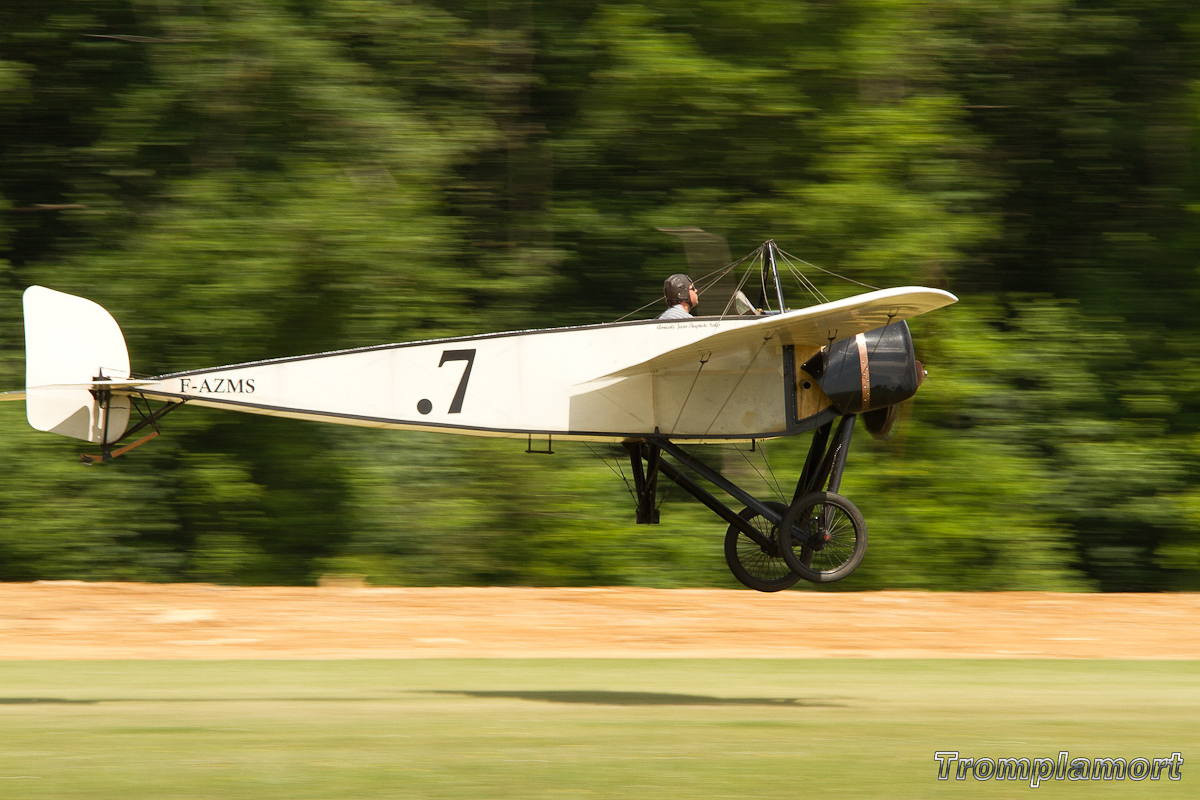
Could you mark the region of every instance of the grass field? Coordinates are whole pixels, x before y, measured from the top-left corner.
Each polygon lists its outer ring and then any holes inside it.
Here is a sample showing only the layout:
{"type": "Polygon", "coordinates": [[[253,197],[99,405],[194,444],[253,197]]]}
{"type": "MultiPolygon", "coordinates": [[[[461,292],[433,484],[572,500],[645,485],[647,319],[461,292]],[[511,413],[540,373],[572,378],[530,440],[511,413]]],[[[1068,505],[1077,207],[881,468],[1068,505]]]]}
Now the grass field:
{"type": "Polygon", "coordinates": [[[604,798],[1089,797],[1200,797],[1200,666],[1194,662],[874,660],[408,660],[400,661],[246,661],[0,662],[0,797],[25,798],[604,798]],[[1053,757],[1063,748],[1075,756],[1160,757],[1183,753],[1182,780],[1097,783],[1048,782],[1033,790],[1027,782],[936,781],[935,750],[956,750],[974,757],[1053,757]]]}

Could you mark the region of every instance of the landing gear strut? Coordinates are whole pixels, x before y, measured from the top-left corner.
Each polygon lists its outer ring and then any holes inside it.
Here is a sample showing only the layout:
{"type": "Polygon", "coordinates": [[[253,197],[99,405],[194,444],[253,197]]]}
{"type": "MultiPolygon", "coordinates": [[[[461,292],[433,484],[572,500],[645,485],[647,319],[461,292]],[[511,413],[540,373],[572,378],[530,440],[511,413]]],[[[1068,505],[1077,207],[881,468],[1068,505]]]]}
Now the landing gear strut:
{"type": "Polygon", "coordinates": [[[790,505],[759,500],[664,436],[658,436],[643,442],[631,442],[624,445],[630,454],[638,505],[638,523],[658,522],[658,513],[654,506],[658,474],[665,475],[728,523],[725,545],[726,560],[734,576],[747,587],[767,593],[789,588],[802,578],[815,583],[830,583],[849,576],[863,560],[867,544],[867,531],[861,512],[847,499],[838,494],[855,422],[855,415],[842,416],[830,444],[832,421],[817,428],[790,505]],[[664,458],[664,454],[746,506],[739,512],[735,512],[677,466],[664,458]]]}

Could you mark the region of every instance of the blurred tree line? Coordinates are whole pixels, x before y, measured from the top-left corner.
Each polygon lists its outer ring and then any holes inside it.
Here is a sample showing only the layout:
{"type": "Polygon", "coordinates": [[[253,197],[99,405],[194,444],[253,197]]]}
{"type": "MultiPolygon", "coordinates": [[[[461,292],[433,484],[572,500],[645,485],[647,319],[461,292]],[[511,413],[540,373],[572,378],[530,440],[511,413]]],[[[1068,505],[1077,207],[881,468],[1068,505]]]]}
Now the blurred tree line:
{"type": "MultiPolygon", "coordinates": [[[[581,0],[21,0],[0,5],[0,389],[23,385],[21,290],[35,282],[97,300],[123,324],[135,370],[144,374],[408,339],[611,320],[658,296],[664,275],[689,269],[679,242],[655,228],[696,225],[726,237],[736,257],[771,237],[804,259],[874,285],[943,285],[963,302],[912,324],[930,378],[889,443],[856,438],[843,491],[862,507],[871,527],[871,554],[847,587],[1166,589],[1200,586],[1200,386],[1198,121],[1200,114],[1200,7],[1182,0],[660,0],[654,3],[581,0]]],[[[83,469],[74,458],[86,445],[28,430],[20,403],[0,404],[0,579],[113,579],[304,583],[339,571],[393,584],[471,583],[733,585],[721,558],[722,523],[677,491],[666,493],[661,526],[638,526],[611,449],[564,444],[554,456],[524,455],[525,442],[369,431],[193,409],[171,416],[165,437],[111,465],[83,469]]],[[[796,478],[808,436],[756,449],[706,448],[731,473],[768,495],[796,478]]]]}

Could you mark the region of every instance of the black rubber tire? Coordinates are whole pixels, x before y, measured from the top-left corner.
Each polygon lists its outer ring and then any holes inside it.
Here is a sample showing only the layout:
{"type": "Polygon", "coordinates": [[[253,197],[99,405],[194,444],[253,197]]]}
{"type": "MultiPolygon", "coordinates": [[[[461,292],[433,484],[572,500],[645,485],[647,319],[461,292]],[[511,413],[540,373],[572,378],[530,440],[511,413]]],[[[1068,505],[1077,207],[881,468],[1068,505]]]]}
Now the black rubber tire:
{"type": "Polygon", "coordinates": [[[800,498],[788,509],[781,524],[783,530],[792,532],[791,536],[780,537],[780,549],[783,559],[791,570],[804,579],[814,583],[831,583],[849,576],[861,563],[867,548],[867,529],[861,513],[848,499],[832,492],[814,492],[800,498]]]}
{"type": "MultiPolygon", "coordinates": [[[[730,570],[736,579],[749,588],[762,592],[776,592],[790,588],[800,580],[800,576],[790,569],[780,555],[767,553],[749,537],[732,525],[727,530],[724,546],[725,557],[730,570]]],[[[764,534],[776,543],[778,528],[748,507],[738,513],[744,519],[754,524],[764,534]]],[[[782,515],[786,513],[787,505],[767,500],[763,504],[782,515]]]]}

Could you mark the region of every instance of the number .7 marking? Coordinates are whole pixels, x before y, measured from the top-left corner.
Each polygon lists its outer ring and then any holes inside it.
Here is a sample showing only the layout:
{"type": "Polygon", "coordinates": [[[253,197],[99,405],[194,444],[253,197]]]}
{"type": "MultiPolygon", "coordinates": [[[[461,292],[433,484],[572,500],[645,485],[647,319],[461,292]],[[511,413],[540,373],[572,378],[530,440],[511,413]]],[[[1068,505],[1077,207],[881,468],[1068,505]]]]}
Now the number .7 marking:
{"type": "Polygon", "coordinates": [[[462,406],[468,381],[470,376],[476,352],[475,348],[466,350],[450,350],[444,351],[438,366],[440,367],[450,361],[465,361],[466,365],[455,394],[452,400],[448,413],[461,413],[462,406]]]}

